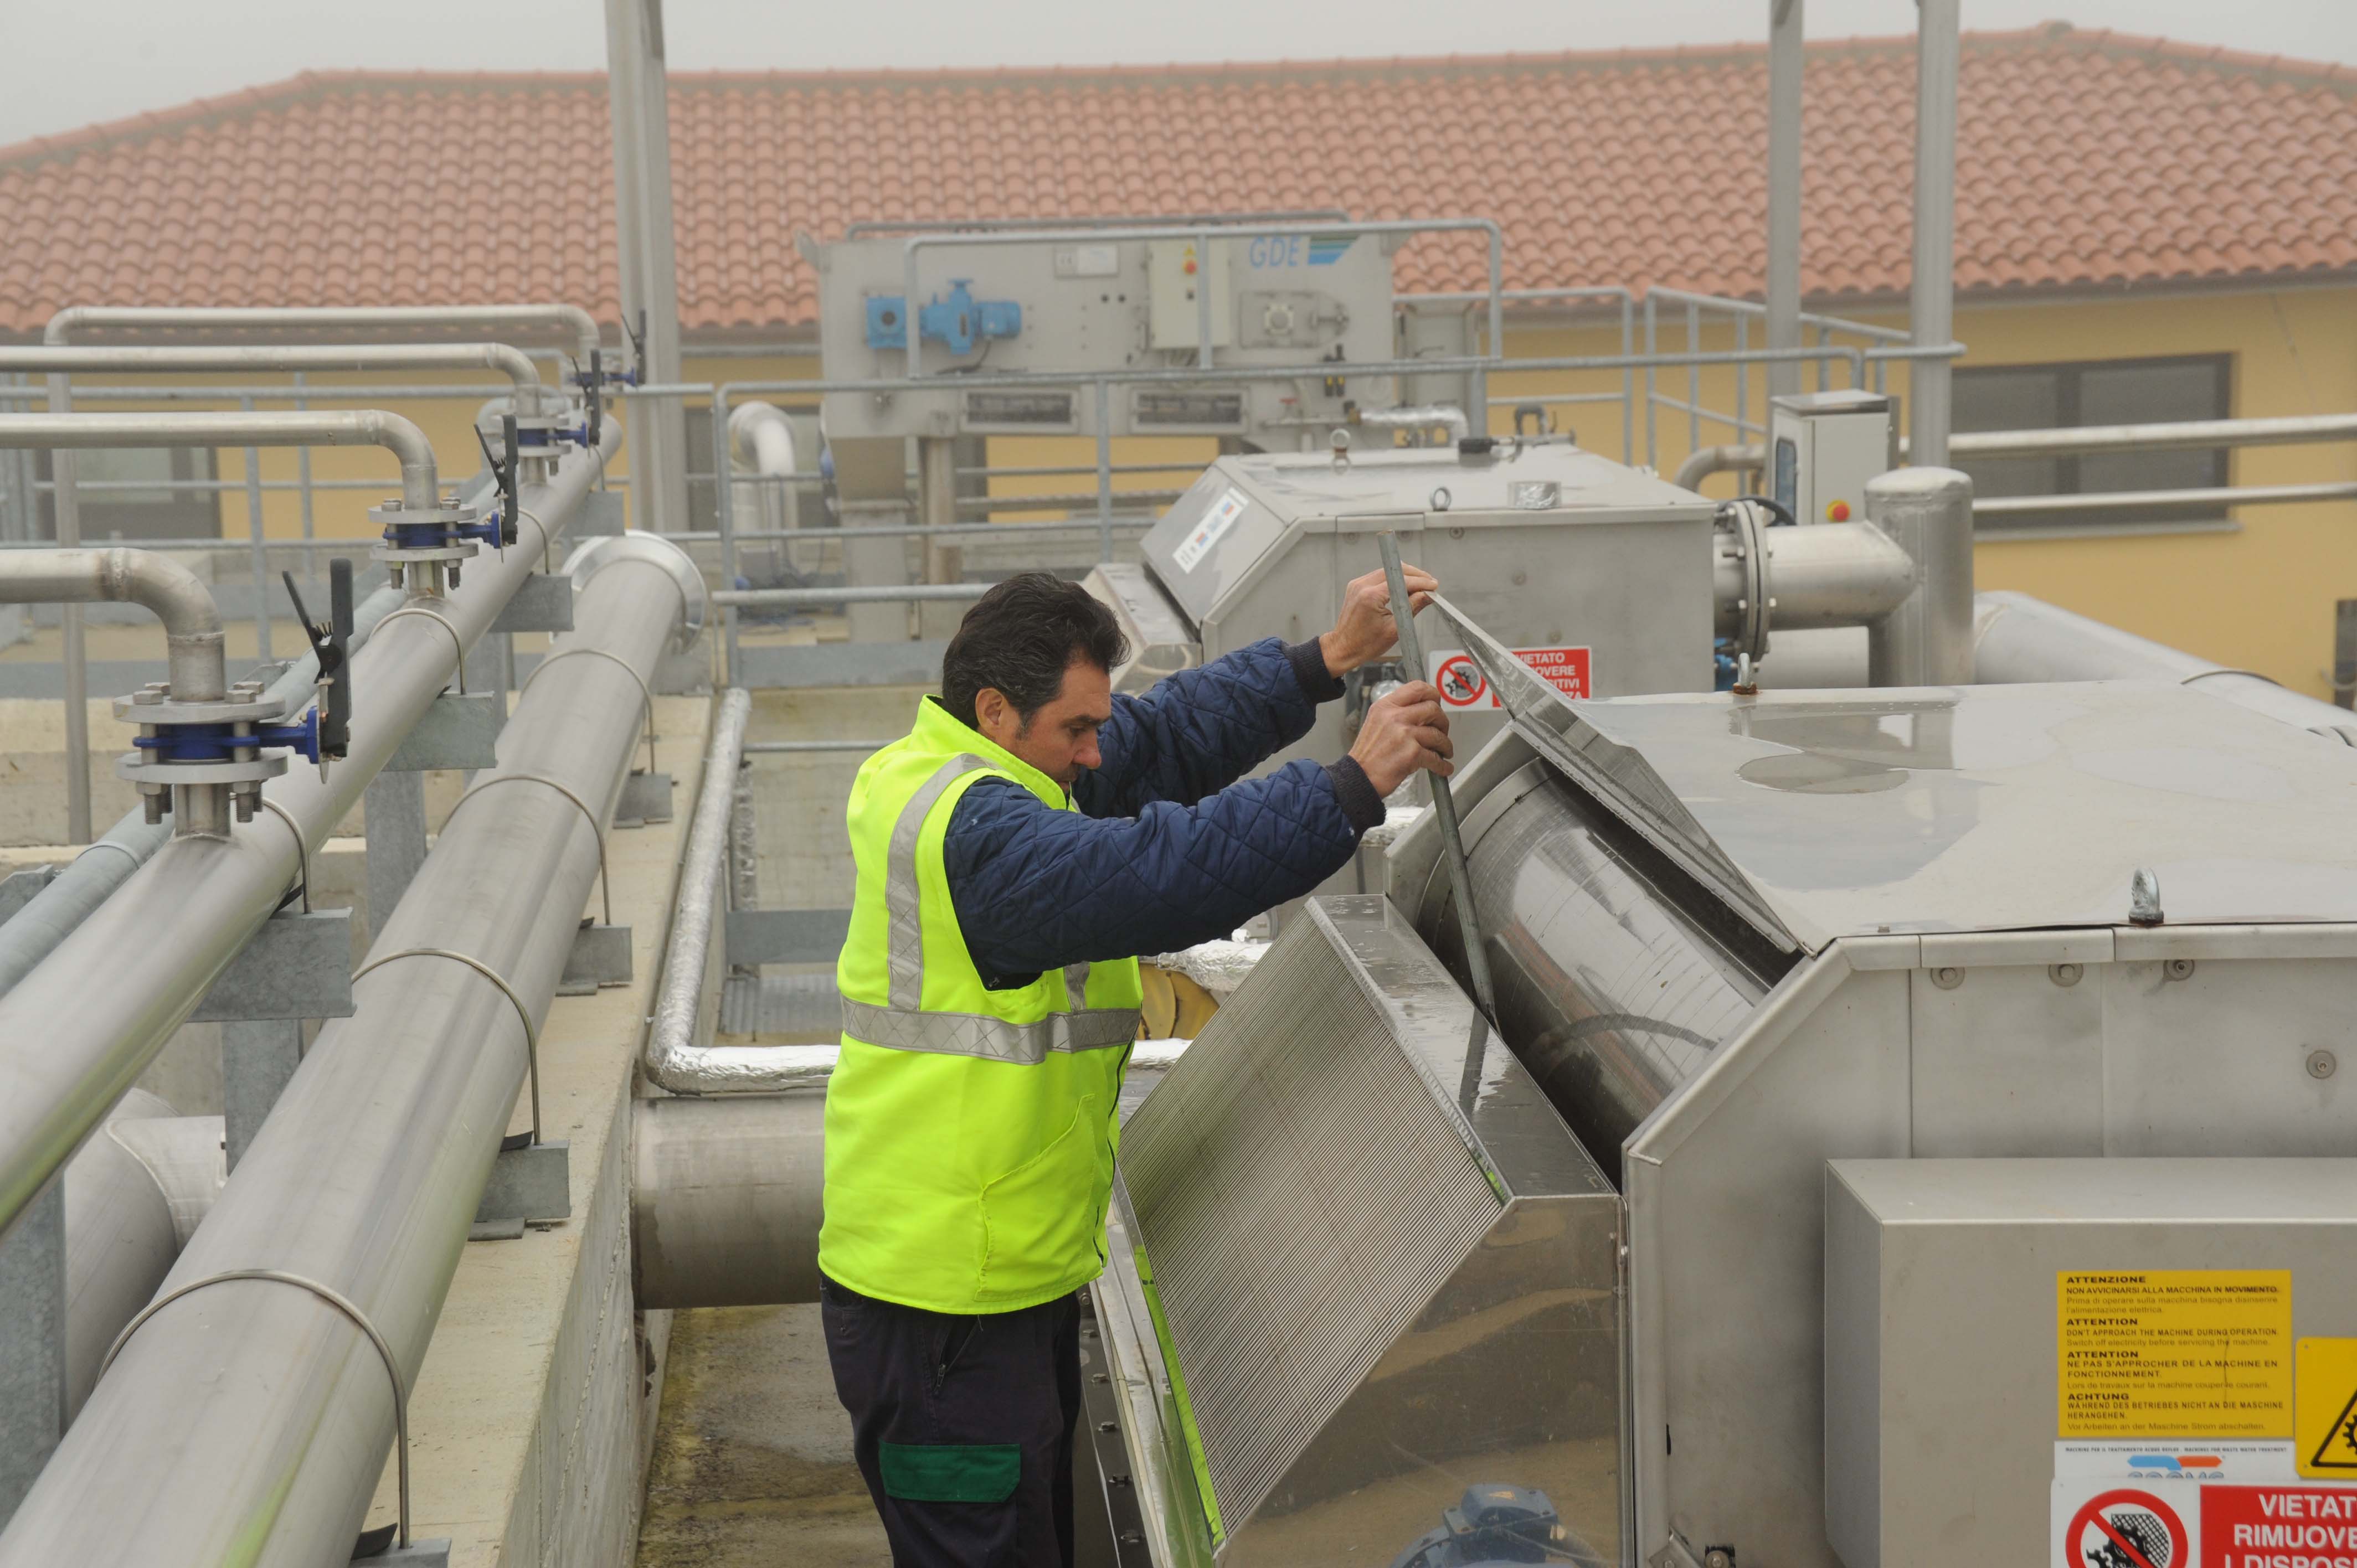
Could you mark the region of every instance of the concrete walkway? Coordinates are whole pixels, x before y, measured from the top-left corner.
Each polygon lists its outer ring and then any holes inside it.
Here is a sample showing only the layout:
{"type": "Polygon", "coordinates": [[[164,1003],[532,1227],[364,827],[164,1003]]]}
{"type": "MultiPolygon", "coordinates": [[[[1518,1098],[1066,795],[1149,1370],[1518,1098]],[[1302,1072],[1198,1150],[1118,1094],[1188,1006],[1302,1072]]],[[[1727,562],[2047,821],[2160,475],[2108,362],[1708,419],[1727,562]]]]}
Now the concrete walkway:
{"type": "Polygon", "coordinates": [[[783,1568],[790,1564],[826,1564],[833,1568],[888,1568],[890,1554],[865,1485],[853,1462],[851,1422],[834,1398],[817,1305],[684,1310],[673,1314],[668,1365],[639,1541],[638,1568],[783,1568]]]}

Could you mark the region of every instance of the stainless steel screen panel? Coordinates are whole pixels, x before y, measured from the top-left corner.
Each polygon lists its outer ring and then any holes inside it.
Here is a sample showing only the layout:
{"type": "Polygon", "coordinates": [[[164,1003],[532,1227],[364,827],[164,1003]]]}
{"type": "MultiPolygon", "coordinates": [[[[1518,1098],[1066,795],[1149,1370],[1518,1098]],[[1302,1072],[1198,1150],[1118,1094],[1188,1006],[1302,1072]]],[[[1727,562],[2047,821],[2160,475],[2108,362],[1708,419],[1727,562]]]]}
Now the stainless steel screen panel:
{"type": "Polygon", "coordinates": [[[1403,915],[1380,897],[1315,898],[1125,1127],[1121,1229],[1145,1256],[1162,1310],[1170,1382],[1185,1391],[1221,1529],[1215,1554],[1222,1568],[1386,1563],[1478,1482],[1534,1487],[1555,1500],[1569,1540],[1611,1542],[1619,1534],[1617,1264],[1620,1208],[1610,1184],[1403,915]]]}
{"type": "Polygon", "coordinates": [[[1501,1203],[1459,1123],[1437,1111],[1434,1088],[1414,1058],[1397,1047],[1383,1015],[1351,967],[1332,961],[1329,926],[1297,921],[1125,1130],[1122,1156],[1126,1186],[1182,1368],[1216,1501],[1224,1519],[1246,1519],[1398,1334],[1497,1220],[1501,1203]]]}

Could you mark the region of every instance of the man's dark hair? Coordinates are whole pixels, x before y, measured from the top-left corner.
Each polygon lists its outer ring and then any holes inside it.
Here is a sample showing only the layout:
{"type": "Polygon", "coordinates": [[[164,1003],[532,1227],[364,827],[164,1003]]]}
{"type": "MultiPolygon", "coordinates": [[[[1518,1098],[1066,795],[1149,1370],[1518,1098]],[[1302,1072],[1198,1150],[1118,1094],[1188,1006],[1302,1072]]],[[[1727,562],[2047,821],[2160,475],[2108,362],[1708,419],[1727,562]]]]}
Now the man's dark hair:
{"type": "Polygon", "coordinates": [[[1041,571],[1017,575],[995,585],[966,613],[944,656],[940,700],[952,714],[970,725],[976,725],[975,698],[985,688],[996,688],[1013,704],[1026,727],[1039,709],[1059,695],[1066,669],[1078,659],[1108,671],[1128,656],[1128,645],[1111,610],[1079,585],[1041,571]]]}

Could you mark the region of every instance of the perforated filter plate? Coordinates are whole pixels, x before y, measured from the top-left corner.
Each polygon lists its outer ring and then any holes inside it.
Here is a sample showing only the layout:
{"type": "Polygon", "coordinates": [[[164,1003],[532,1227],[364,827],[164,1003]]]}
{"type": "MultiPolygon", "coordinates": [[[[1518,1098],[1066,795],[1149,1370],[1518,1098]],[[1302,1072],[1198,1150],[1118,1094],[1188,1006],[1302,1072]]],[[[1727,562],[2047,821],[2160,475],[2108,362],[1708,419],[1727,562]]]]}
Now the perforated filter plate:
{"type": "Polygon", "coordinates": [[[1132,1215],[1150,1264],[1219,1513],[1231,1535],[1253,1514],[1389,1346],[1498,1219],[1501,1203],[1441,1090],[1411,1057],[1322,912],[1289,926],[1237,998],[1222,1010],[1125,1130],[1120,1155],[1132,1215]]]}

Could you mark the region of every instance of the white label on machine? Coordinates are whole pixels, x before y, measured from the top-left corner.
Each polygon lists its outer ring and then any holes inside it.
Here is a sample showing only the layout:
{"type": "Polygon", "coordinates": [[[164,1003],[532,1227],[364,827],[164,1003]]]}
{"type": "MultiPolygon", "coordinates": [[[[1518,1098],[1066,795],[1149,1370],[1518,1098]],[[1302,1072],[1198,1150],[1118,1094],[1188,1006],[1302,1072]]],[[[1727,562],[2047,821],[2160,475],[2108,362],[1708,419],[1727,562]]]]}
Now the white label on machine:
{"type": "Polygon", "coordinates": [[[1173,563],[1183,572],[1191,572],[1208,552],[1229,531],[1249,505],[1248,499],[1239,490],[1230,488],[1212,504],[1197,526],[1173,551],[1173,563]]]}
{"type": "MultiPolygon", "coordinates": [[[[1426,652],[1426,677],[1439,690],[1444,709],[1497,709],[1501,705],[1480,667],[1469,653],[1460,650],[1439,650],[1426,652]]],[[[1586,699],[1593,694],[1591,649],[1584,646],[1513,650],[1513,654],[1569,699],[1586,699]]]]}

